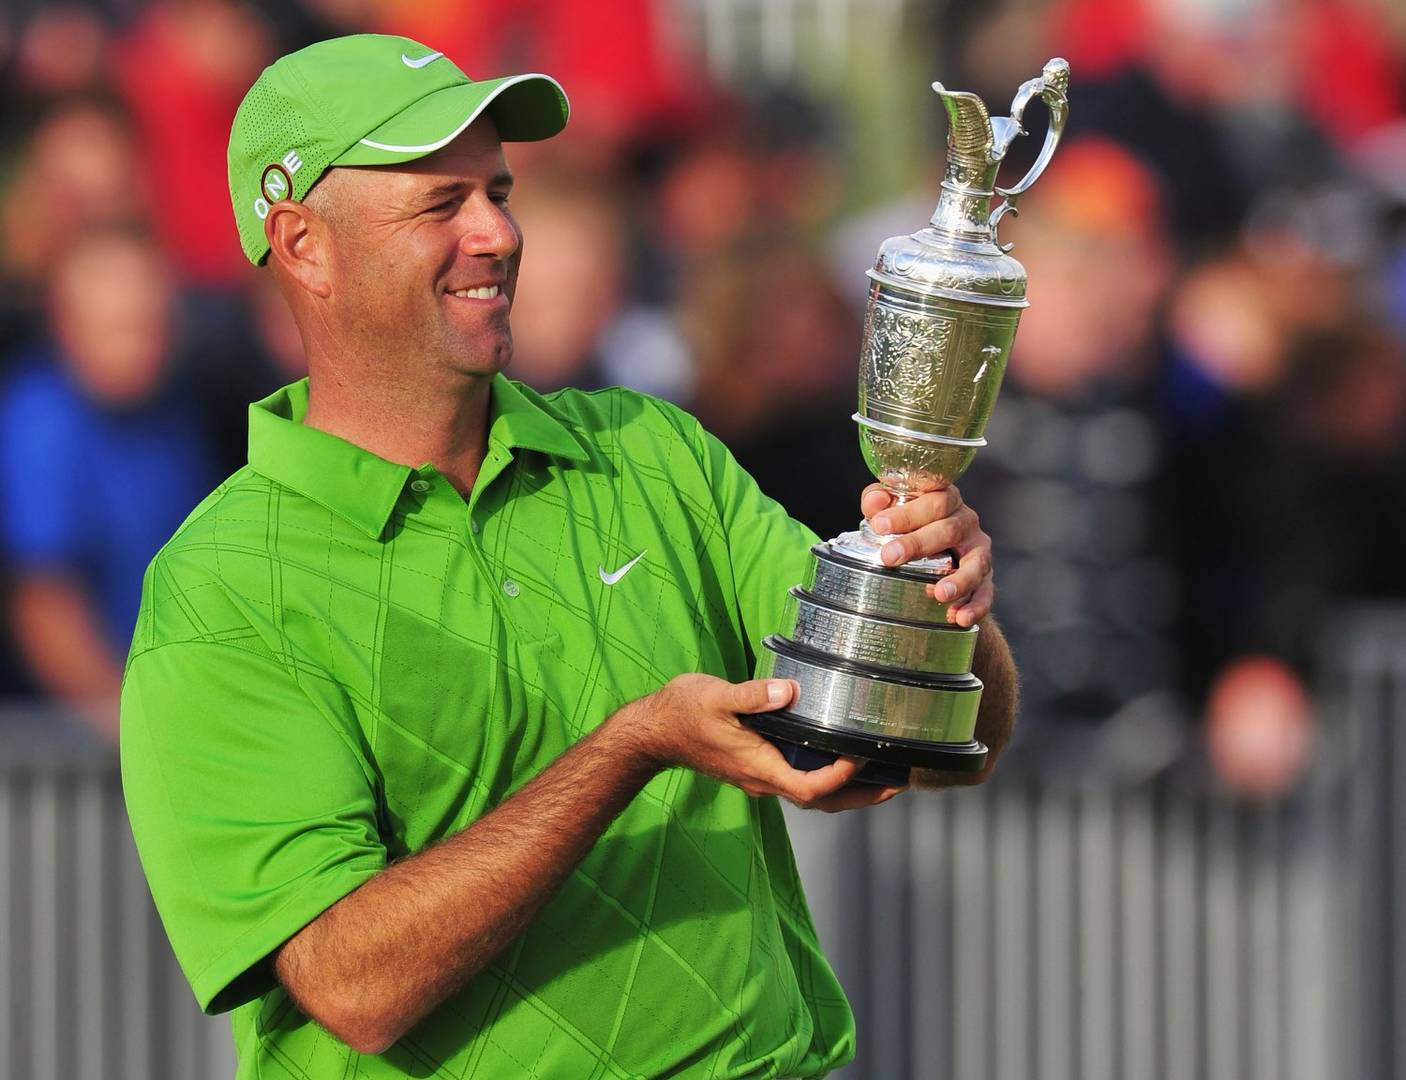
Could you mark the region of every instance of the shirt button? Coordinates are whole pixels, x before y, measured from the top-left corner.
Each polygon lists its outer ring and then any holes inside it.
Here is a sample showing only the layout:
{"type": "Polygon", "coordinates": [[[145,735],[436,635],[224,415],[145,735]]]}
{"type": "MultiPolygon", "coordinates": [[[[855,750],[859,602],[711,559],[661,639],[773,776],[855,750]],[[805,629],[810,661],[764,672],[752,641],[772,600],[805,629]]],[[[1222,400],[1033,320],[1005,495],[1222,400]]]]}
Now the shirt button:
{"type": "Polygon", "coordinates": [[[472,533],[477,534],[480,530],[479,523],[470,517],[469,526],[472,533]]]}
{"type": "Polygon", "coordinates": [[[520,593],[520,585],[511,579],[505,579],[502,586],[504,593],[511,598],[516,598],[520,593]]]}
{"type": "Polygon", "coordinates": [[[430,490],[432,485],[429,481],[422,479],[417,479],[411,482],[410,486],[413,491],[419,493],[424,493],[430,490]]]}

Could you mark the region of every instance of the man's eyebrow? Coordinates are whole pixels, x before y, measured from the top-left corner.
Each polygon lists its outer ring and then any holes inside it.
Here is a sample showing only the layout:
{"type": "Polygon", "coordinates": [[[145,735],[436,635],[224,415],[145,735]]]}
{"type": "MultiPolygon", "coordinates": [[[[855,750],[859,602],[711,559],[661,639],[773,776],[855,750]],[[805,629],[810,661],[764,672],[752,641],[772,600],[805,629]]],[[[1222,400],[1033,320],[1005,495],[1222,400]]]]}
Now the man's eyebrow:
{"type": "MultiPolygon", "coordinates": [[[[431,203],[450,197],[463,194],[473,186],[469,181],[457,180],[442,183],[420,193],[418,202],[431,203]]],[[[512,173],[504,171],[496,174],[489,179],[486,186],[490,189],[510,189],[515,181],[512,173]]]]}

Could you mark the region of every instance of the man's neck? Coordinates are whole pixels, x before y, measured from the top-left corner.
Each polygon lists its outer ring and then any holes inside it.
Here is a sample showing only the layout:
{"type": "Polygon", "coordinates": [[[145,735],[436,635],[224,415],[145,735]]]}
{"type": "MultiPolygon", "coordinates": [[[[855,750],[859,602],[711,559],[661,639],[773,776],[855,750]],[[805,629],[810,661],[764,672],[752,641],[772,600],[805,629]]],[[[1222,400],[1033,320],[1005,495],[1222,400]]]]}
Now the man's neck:
{"type": "Polygon", "coordinates": [[[303,423],[343,439],[389,461],[416,467],[428,462],[440,471],[465,498],[471,491],[486,452],[491,376],[475,377],[458,387],[429,389],[404,385],[354,385],[338,378],[336,373],[313,371],[309,381],[309,406],[303,423]]]}

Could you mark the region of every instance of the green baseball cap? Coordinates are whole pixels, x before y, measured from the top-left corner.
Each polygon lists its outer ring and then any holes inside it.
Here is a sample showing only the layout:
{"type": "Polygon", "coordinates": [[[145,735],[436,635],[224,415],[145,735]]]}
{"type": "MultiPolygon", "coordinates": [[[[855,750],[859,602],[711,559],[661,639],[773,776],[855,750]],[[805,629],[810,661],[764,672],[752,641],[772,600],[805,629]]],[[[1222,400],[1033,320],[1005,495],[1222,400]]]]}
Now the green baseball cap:
{"type": "Polygon", "coordinates": [[[269,253],[262,226],[272,204],[284,198],[302,199],[327,169],[334,166],[392,164],[421,158],[447,145],[485,111],[493,117],[502,141],[537,141],[561,132],[570,112],[563,88],[547,74],[521,74],[474,82],[441,53],[406,37],[366,34],[328,39],[284,56],[264,70],[241,102],[232,125],[228,154],[229,188],[242,247],[249,260],[259,266],[269,253]]]}

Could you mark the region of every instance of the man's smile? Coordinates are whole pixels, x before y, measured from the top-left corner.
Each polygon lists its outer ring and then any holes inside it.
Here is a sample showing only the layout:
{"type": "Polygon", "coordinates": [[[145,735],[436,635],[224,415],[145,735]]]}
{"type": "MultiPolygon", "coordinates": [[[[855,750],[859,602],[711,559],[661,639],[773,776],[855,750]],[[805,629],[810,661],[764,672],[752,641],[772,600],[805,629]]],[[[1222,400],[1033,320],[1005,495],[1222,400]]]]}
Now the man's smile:
{"type": "Polygon", "coordinates": [[[499,285],[481,286],[450,291],[449,295],[460,299],[494,300],[503,295],[499,285]]]}
{"type": "Polygon", "coordinates": [[[504,287],[498,283],[492,283],[446,290],[446,295],[455,301],[488,307],[508,307],[509,297],[504,287]]]}

